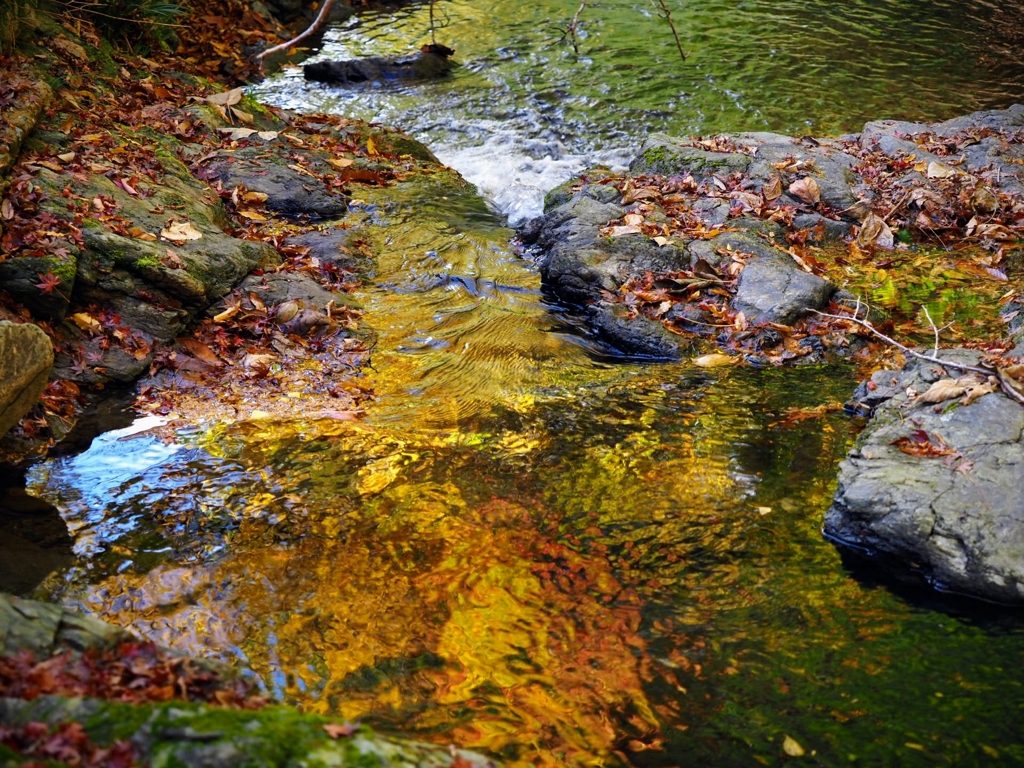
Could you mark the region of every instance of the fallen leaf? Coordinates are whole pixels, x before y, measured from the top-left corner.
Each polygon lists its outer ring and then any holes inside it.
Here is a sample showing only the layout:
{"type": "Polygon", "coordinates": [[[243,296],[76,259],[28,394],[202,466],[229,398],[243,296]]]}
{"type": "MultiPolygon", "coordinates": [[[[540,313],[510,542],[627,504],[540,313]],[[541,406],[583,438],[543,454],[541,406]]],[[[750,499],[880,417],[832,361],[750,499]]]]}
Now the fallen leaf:
{"type": "Polygon", "coordinates": [[[193,356],[205,363],[213,367],[219,368],[224,366],[224,362],[215,354],[211,348],[196,339],[186,338],[176,340],[178,344],[193,356]]]}
{"type": "Polygon", "coordinates": [[[789,186],[788,191],[793,196],[810,205],[817,205],[820,201],[820,189],[817,183],[813,177],[807,176],[794,182],[789,186]]]}
{"type": "Polygon", "coordinates": [[[202,238],[202,233],[197,230],[190,222],[184,222],[171,220],[165,228],[160,232],[160,236],[166,240],[180,244],[184,243],[191,240],[198,240],[202,238]]]}
{"type": "Polygon", "coordinates": [[[102,333],[102,326],[97,320],[85,312],[72,314],[69,318],[72,322],[82,330],[98,334],[102,333]]]}
{"type": "Polygon", "coordinates": [[[956,453],[938,434],[930,435],[924,430],[916,428],[911,434],[892,441],[892,445],[896,446],[901,452],[914,456],[932,458],[951,455],[956,453]]]}
{"type": "Polygon", "coordinates": [[[772,176],[764,185],[762,189],[762,193],[765,199],[770,202],[779,198],[783,194],[782,182],[781,178],[777,176],[772,176]]]}
{"type": "Polygon", "coordinates": [[[253,211],[243,210],[238,212],[240,216],[255,221],[263,222],[268,220],[267,217],[253,211]]]}
{"type": "Polygon", "coordinates": [[[240,102],[244,93],[244,87],[239,87],[229,91],[209,96],[205,98],[208,103],[219,106],[231,106],[240,102]]]}
{"type": "Polygon", "coordinates": [[[73,152],[68,152],[57,155],[58,158],[64,162],[70,162],[75,159],[77,153],[73,152]]]}
{"type": "Polygon", "coordinates": [[[339,169],[343,169],[349,167],[354,163],[354,159],[350,158],[327,158],[326,162],[331,165],[339,169]]]}
{"type": "Polygon", "coordinates": [[[257,134],[259,138],[260,138],[266,141],[270,141],[275,139],[279,136],[279,132],[275,131],[259,131],[257,134]]]}
{"type": "Polygon", "coordinates": [[[0,202],[0,216],[5,220],[9,220],[13,219],[15,214],[13,206],[9,199],[5,198],[1,204],[0,202]]]}
{"type": "Polygon", "coordinates": [[[800,757],[805,755],[805,749],[794,739],[786,734],[783,743],[783,750],[786,755],[793,757],[800,757]]]}
{"type": "Polygon", "coordinates": [[[694,364],[701,367],[707,367],[711,368],[729,366],[738,364],[742,358],[738,356],[734,356],[715,353],[704,355],[693,360],[694,364]]]}
{"type": "Polygon", "coordinates": [[[894,236],[892,231],[881,217],[871,213],[863,221],[857,239],[858,244],[862,247],[878,246],[882,248],[891,249],[894,244],[894,236]]]}
{"type": "Polygon", "coordinates": [[[380,155],[372,136],[368,136],[367,141],[367,152],[371,157],[380,155]]]}
{"type": "Polygon", "coordinates": [[[220,323],[230,319],[237,315],[240,310],[240,304],[234,304],[216,315],[212,318],[214,322],[220,323]]]}
{"type": "Polygon", "coordinates": [[[978,382],[967,387],[965,394],[961,401],[961,405],[968,405],[987,394],[996,392],[996,386],[988,382],[978,382]]]}
{"type": "Polygon", "coordinates": [[[244,140],[257,133],[255,129],[248,128],[223,128],[218,131],[225,135],[233,141],[244,140]]]}
{"type": "Polygon", "coordinates": [[[946,165],[934,161],[928,163],[926,174],[928,178],[941,179],[956,176],[958,171],[946,165]]]}
{"type": "Polygon", "coordinates": [[[928,390],[918,396],[914,401],[925,404],[942,402],[962,396],[968,387],[961,380],[946,378],[948,379],[941,379],[933,383],[928,390]]]}

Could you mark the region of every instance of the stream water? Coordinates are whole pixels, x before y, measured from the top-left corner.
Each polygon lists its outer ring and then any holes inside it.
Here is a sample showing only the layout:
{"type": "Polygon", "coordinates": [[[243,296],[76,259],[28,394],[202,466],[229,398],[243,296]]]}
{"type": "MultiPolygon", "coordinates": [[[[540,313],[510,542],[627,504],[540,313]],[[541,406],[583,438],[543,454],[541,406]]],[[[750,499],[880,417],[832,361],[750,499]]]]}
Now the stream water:
{"type": "MultiPolygon", "coordinates": [[[[647,129],[710,132],[740,128],[822,133],[853,129],[870,116],[940,119],[968,109],[1004,105],[1023,92],[1021,63],[999,56],[1000,20],[1019,11],[985,3],[708,2],[675,10],[689,59],[682,65],[661,20],[644,4],[611,2],[589,10],[578,57],[556,40],[575,4],[494,2],[439,3],[451,22],[441,38],[458,48],[462,67],[449,81],[403,88],[370,86],[353,92],[304,85],[289,73],[260,86],[260,96],[285,105],[376,118],[412,129],[490,195],[490,206],[474,195],[452,196],[424,177],[396,187],[366,190],[356,211],[379,258],[376,277],[359,295],[379,336],[368,378],[378,396],[364,422],[253,420],[166,434],[146,423],[101,436],[79,456],[52,459],[32,470],[30,490],[58,506],[74,537],[77,560],[38,591],[184,651],[245,664],[269,693],[303,708],[487,752],[514,765],[750,766],[784,763],[786,736],[820,765],[1018,765],[1024,763],[1024,621],[1019,614],[883,580],[875,565],[848,561],[819,534],[839,463],[857,429],[845,415],[813,408],[848,398],[856,377],[848,367],[724,371],[616,358],[591,345],[542,295],[531,263],[511,248],[502,210],[514,219],[535,210],[542,191],[585,163],[620,161],[647,129]]],[[[423,42],[427,10],[414,7],[393,14],[364,15],[328,36],[326,55],[402,52],[423,42]]]]}

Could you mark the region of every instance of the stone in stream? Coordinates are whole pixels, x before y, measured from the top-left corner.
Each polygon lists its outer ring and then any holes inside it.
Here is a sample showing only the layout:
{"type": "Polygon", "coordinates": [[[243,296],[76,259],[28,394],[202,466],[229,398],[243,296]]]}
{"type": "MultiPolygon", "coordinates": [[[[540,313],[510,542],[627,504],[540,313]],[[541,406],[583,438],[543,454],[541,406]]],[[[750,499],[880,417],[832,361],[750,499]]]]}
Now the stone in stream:
{"type": "Polygon", "coordinates": [[[349,85],[370,82],[381,82],[437,79],[449,75],[455,66],[450,57],[455,51],[436,44],[424,46],[420,52],[399,56],[374,56],[361,59],[317,62],[306,64],[303,68],[305,79],[313,81],[342,85],[349,85]]]}
{"type": "Polygon", "coordinates": [[[35,404],[45,388],[54,360],[53,348],[50,339],[38,326],[31,324],[18,324],[2,320],[0,324],[0,437],[12,428],[35,404]]]}
{"type": "MultiPolygon", "coordinates": [[[[824,522],[824,532],[839,542],[896,560],[900,569],[912,564],[938,587],[999,602],[1024,603],[1024,431],[1024,407],[999,392],[986,395],[965,406],[952,400],[936,405],[914,403],[907,391],[924,392],[940,378],[957,378],[962,372],[914,359],[902,371],[879,371],[872,376],[872,389],[863,384],[855,397],[876,410],[845,461],[840,466],[838,488],[824,522]],[[936,445],[948,445],[948,454],[931,458],[904,453],[894,441],[924,434],[936,445]]],[[[941,350],[940,358],[976,365],[981,355],[974,350],[941,350]]]]}

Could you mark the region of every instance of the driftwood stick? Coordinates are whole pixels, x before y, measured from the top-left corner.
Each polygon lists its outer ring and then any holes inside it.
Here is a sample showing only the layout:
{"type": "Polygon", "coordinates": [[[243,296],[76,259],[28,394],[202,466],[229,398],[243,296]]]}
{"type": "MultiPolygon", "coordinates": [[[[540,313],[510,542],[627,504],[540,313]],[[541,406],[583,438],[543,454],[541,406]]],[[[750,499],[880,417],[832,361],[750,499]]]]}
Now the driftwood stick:
{"type": "Polygon", "coordinates": [[[319,13],[311,25],[303,32],[292,39],[261,52],[255,58],[261,62],[266,57],[273,54],[287,49],[300,42],[315,33],[323,24],[326,20],[334,4],[335,0],[326,0],[319,13]]]}

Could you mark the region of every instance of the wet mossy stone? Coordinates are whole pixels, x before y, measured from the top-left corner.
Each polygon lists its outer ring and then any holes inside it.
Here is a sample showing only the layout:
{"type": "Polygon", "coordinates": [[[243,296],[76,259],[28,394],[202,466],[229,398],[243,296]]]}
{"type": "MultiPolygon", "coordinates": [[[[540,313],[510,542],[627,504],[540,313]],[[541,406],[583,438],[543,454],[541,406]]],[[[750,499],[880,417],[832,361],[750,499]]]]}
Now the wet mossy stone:
{"type": "Polygon", "coordinates": [[[789,325],[813,310],[819,310],[825,307],[836,289],[834,285],[821,277],[803,271],[783,255],[773,254],[756,258],[747,263],[740,275],[732,305],[734,309],[744,312],[748,320],[789,325]]]}
{"type": "MultiPolygon", "coordinates": [[[[270,210],[286,216],[308,216],[314,218],[335,218],[344,215],[348,209],[345,197],[331,190],[315,176],[295,170],[283,157],[272,153],[272,148],[251,146],[242,148],[231,154],[222,154],[210,160],[204,168],[203,177],[211,181],[218,181],[226,190],[241,186],[248,190],[268,195],[264,205],[270,210]]],[[[325,171],[330,169],[324,161],[323,167],[325,171]]]]}
{"type": "Polygon", "coordinates": [[[66,255],[24,256],[15,256],[0,263],[0,290],[5,291],[29,310],[36,319],[62,320],[68,311],[76,279],[78,258],[76,248],[68,247],[66,255]],[[58,281],[50,291],[38,287],[51,272],[58,281]]]}
{"type": "Polygon", "coordinates": [[[714,175],[727,176],[733,173],[746,171],[752,160],[747,154],[709,151],[682,144],[680,140],[663,134],[653,134],[645,141],[637,158],[632,161],[629,167],[630,173],[634,175],[663,175],[667,176],[692,175],[699,180],[714,175]]]}
{"type": "Polygon", "coordinates": [[[0,325],[0,437],[12,428],[35,404],[46,386],[49,374],[53,364],[53,349],[50,339],[39,327],[32,324],[18,324],[2,321],[0,325]]]}

